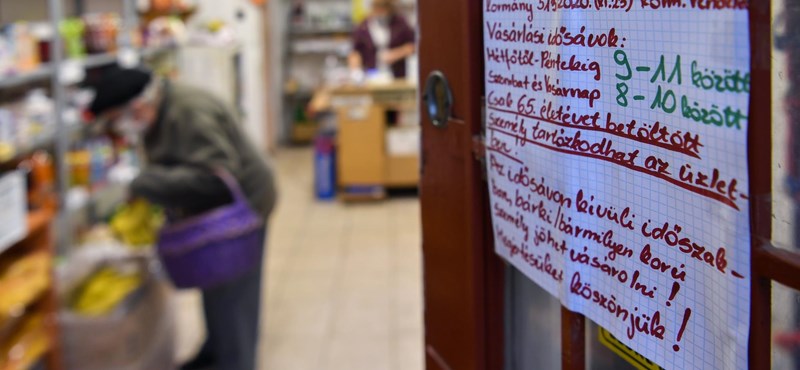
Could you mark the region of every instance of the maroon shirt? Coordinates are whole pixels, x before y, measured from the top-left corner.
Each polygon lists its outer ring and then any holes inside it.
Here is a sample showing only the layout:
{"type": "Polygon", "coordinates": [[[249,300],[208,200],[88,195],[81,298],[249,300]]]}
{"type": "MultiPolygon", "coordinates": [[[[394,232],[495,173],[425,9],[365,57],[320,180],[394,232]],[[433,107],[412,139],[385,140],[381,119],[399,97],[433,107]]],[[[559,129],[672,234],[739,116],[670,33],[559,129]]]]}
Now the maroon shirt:
{"type": "MultiPolygon", "coordinates": [[[[377,54],[378,50],[373,41],[369,30],[368,21],[363,21],[356,29],[353,34],[354,46],[354,50],[359,53],[362,59],[362,63],[365,70],[375,69],[377,66],[377,54]]],[[[389,22],[390,34],[389,48],[393,49],[415,41],[415,35],[414,31],[403,17],[396,15],[392,15],[389,22]]],[[[392,72],[395,78],[405,78],[407,73],[405,59],[403,59],[391,65],[392,72]]]]}

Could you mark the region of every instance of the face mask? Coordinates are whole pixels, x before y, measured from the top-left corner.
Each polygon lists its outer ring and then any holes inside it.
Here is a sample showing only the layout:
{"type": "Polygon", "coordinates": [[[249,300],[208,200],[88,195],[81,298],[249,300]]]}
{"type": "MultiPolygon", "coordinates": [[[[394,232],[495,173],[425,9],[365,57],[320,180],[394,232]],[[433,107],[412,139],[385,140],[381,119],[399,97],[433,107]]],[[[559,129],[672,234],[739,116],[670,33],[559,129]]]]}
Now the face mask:
{"type": "Polygon", "coordinates": [[[134,117],[132,110],[127,109],[125,113],[113,123],[113,130],[118,134],[128,136],[137,136],[143,134],[146,130],[148,125],[134,117]]]}

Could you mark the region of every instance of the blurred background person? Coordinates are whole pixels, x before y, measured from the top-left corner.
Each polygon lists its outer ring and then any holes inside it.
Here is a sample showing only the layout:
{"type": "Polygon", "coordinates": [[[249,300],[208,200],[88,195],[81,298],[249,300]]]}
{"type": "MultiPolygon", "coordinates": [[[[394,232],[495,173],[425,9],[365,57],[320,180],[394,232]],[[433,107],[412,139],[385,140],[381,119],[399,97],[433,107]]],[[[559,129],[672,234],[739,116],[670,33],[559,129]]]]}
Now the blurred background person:
{"type": "Polygon", "coordinates": [[[415,53],[415,32],[404,17],[396,12],[394,0],[373,0],[370,15],[356,29],[353,34],[353,52],[349,55],[348,62],[350,68],[354,70],[362,70],[367,71],[376,70],[380,73],[390,73],[396,79],[406,78],[407,72],[406,59],[415,53]]]}
{"type": "MultiPolygon", "coordinates": [[[[234,110],[207,92],[156,78],[147,70],[114,68],[103,76],[96,89],[96,96],[89,109],[92,114],[109,123],[112,130],[121,135],[142,137],[148,163],[131,185],[130,196],[144,198],[165,208],[172,217],[184,218],[200,214],[233,201],[231,191],[215,173],[214,169],[224,169],[237,180],[252,208],[267,220],[275,204],[276,194],[272,172],[262,156],[251,144],[239,128],[237,115],[234,110]]],[[[181,369],[206,369],[251,370],[255,368],[259,321],[262,266],[259,262],[255,268],[236,279],[202,291],[207,338],[196,358],[184,365],[181,369]]]]}

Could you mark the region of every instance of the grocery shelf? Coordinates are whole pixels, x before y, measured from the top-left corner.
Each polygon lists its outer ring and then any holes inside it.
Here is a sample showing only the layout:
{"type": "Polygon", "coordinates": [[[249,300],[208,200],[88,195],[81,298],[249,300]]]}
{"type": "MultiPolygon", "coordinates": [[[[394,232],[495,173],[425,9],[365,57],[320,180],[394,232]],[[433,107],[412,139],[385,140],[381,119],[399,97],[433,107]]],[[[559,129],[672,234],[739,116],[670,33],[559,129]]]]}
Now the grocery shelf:
{"type": "Polygon", "coordinates": [[[340,50],[329,49],[327,50],[301,50],[303,51],[293,50],[292,53],[293,55],[304,56],[321,56],[319,57],[328,56],[334,56],[342,58],[347,56],[350,52],[344,53],[340,50]]]}
{"type": "Polygon", "coordinates": [[[356,29],[353,27],[323,28],[305,28],[299,27],[290,30],[289,35],[296,37],[326,36],[334,36],[349,35],[356,29]]]}
{"type": "Polygon", "coordinates": [[[27,216],[28,220],[28,236],[33,235],[39,232],[46,227],[49,226],[54,216],[54,211],[47,209],[42,209],[38,210],[30,211],[27,216]]]}
{"type": "MultiPolygon", "coordinates": [[[[54,68],[48,64],[44,64],[34,70],[0,78],[0,89],[11,88],[36,82],[51,78],[54,72],[54,68]]],[[[101,54],[92,54],[77,60],[84,68],[89,69],[110,65],[116,62],[117,58],[117,53],[105,53],[101,54]]],[[[139,50],[142,57],[149,58],[164,52],[174,50],[175,46],[165,46],[161,47],[147,47],[139,50]]]]}
{"type": "Polygon", "coordinates": [[[83,66],[88,69],[99,67],[112,64],[116,62],[117,58],[116,53],[106,53],[102,54],[97,54],[89,55],[82,59],[79,60],[83,66]]]}
{"type": "MultiPolygon", "coordinates": [[[[11,146],[10,151],[4,152],[0,152],[0,163],[4,163],[25,156],[34,152],[34,151],[48,147],[54,143],[57,136],[57,130],[52,128],[34,136],[27,142],[11,146]]],[[[66,134],[72,141],[83,129],[83,122],[76,122],[74,123],[68,123],[65,127],[66,134]]]]}
{"type": "Polygon", "coordinates": [[[15,75],[8,76],[0,78],[0,89],[16,87],[17,86],[24,85],[50,78],[53,72],[52,66],[48,64],[43,64],[33,71],[20,73],[15,75]]]}
{"type": "Polygon", "coordinates": [[[310,98],[313,97],[314,93],[312,90],[301,89],[299,90],[286,90],[284,91],[284,95],[288,97],[294,97],[300,99],[310,98]]]}
{"type": "Polygon", "coordinates": [[[30,314],[32,312],[36,311],[36,307],[47,298],[50,293],[49,287],[38,292],[27,301],[20,304],[20,311],[11,316],[4,318],[0,317],[0,340],[8,337],[19,325],[26,315],[30,314]]]}
{"type": "Polygon", "coordinates": [[[147,47],[140,50],[141,56],[144,58],[151,58],[160,54],[177,50],[177,45],[167,45],[165,46],[151,47],[147,47]]]}
{"type": "MultiPolygon", "coordinates": [[[[83,67],[88,69],[100,67],[113,64],[117,61],[117,53],[105,53],[103,54],[90,55],[82,60],[83,67]]],[[[174,46],[164,46],[162,47],[146,47],[137,50],[142,58],[150,58],[156,55],[176,49],[174,46]]]]}

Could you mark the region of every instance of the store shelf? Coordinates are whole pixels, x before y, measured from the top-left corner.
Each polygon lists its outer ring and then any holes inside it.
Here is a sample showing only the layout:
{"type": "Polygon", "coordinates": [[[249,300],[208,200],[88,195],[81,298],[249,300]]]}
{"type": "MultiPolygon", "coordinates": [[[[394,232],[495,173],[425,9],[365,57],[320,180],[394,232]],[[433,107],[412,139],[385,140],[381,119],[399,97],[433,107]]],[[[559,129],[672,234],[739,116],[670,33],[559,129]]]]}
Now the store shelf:
{"type": "MultiPolygon", "coordinates": [[[[52,77],[54,70],[52,66],[48,64],[47,63],[32,71],[0,78],[0,89],[11,88],[28,84],[44,80],[52,77]]],[[[77,61],[85,68],[90,69],[110,65],[116,62],[117,58],[116,53],[105,53],[103,54],[93,54],[77,61]]],[[[162,53],[174,50],[175,46],[165,46],[163,47],[151,47],[140,49],[140,53],[143,58],[149,58],[162,53]]]]}
{"type": "Polygon", "coordinates": [[[329,49],[331,50],[293,50],[291,54],[298,56],[308,56],[321,57],[334,56],[340,58],[346,58],[350,51],[345,52],[340,50],[329,49]]]}
{"type": "Polygon", "coordinates": [[[48,209],[42,209],[38,210],[32,211],[28,213],[28,236],[33,235],[38,233],[48,226],[49,226],[53,219],[54,215],[53,211],[48,209]]]}
{"type": "Polygon", "coordinates": [[[110,53],[106,53],[104,54],[87,55],[84,59],[80,60],[82,65],[87,69],[99,67],[112,64],[117,61],[117,55],[110,53]]]}
{"type": "Polygon", "coordinates": [[[54,339],[50,337],[45,324],[44,326],[28,336],[25,350],[27,351],[24,358],[20,361],[11,365],[6,365],[5,370],[28,370],[41,361],[46,354],[52,349],[54,339]]]}
{"type": "Polygon", "coordinates": [[[36,311],[36,308],[47,298],[50,293],[50,289],[52,285],[38,292],[27,302],[21,303],[20,311],[10,317],[0,318],[0,341],[10,336],[26,316],[36,311]]]}
{"type": "Polygon", "coordinates": [[[310,90],[296,90],[294,91],[284,91],[284,95],[287,97],[291,97],[299,99],[308,99],[314,96],[314,92],[310,90]]]}
{"type": "Polygon", "coordinates": [[[15,75],[0,78],[0,89],[10,88],[44,80],[51,77],[54,69],[48,64],[44,64],[34,70],[29,72],[25,72],[15,75]]]}
{"type": "Polygon", "coordinates": [[[290,30],[289,34],[294,37],[308,37],[317,36],[315,37],[326,36],[330,37],[337,36],[346,36],[351,34],[355,29],[354,27],[325,28],[307,28],[299,27],[291,29],[290,30]]]}
{"type": "Polygon", "coordinates": [[[147,47],[140,50],[141,56],[146,59],[165,53],[170,52],[176,51],[178,47],[175,45],[166,45],[168,46],[151,47],[147,47]]]}
{"type": "MultiPolygon", "coordinates": [[[[34,136],[27,142],[15,145],[0,154],[0,163],[5,163],[28,155],[38,150],[46,148],[54,144],[57,137],[57,131],[53,128],[34,136]]],[[[77,123],[78,122],[65,125],[65,134],[73,141],[83,131],[83,122],[77,123]]]]}

